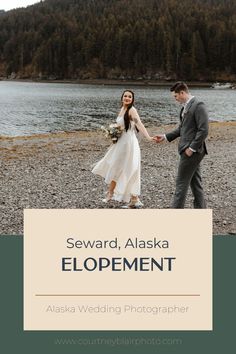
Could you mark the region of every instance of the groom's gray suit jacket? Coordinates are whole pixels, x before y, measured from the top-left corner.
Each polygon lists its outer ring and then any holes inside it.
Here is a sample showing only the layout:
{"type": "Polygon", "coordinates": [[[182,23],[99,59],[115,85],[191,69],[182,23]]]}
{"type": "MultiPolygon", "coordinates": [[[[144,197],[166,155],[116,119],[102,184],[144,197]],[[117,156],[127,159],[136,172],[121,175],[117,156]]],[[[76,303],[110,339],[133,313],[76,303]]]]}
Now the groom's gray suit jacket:
{"type": "Polygon", "coordinates": [[[183,107],[180,113],[180,123],[178,128],[166,134],[166,139],[170,142],[178,137],[180,137],[178,149],[180,155],[185,149],[189,147],[196,151],[200,153],[204,151],[207,155],[205,140],[208,134],[208,115],[204,103],[199,101],[194,97],[189,103],[185,109],[183,107]]]}

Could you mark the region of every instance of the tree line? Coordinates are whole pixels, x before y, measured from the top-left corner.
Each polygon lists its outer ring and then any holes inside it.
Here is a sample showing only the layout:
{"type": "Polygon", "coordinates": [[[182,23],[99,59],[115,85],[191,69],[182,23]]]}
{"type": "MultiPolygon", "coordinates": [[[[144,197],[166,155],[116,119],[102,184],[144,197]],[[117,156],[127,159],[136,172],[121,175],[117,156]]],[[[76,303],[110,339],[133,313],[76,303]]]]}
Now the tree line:
{"type": "Polygon", "coordinates": [[[1,13],[0,20],[0,76],[8,77],[31,78],[80,79],[100,78],[107,79],[148,79],[223,80],[232,80],[236,78],[236,0],[230,0],[76,0],[46,0],[28,7],[1,13]]]}

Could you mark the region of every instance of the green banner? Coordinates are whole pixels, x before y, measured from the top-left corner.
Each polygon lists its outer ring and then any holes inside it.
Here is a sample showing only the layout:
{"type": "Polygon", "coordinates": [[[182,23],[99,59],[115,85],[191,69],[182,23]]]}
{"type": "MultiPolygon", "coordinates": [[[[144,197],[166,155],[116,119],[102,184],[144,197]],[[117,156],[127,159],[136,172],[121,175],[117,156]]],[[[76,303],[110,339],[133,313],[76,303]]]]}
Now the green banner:
{"type": "MultiPolygon", "coordinates": [[[[26,354],[80,353],[84,354],[136,353],[144,354],[154,353],[197,354],[201,353],[228,354],[234,352],[235,319],[234,315],[235,311],[235,266],[234,261],[236,245],[236,236],[213,236],[213,299],[214,327],[213,331],[23,331],[23,236],[0,236],[1,289],[0,296],[0,304],[1,308],[0,317],[0,352],[6,354],[11,354],[19,352],[26,354]]],[[[199,254],[199,263],[201,260],[201,254],[199,254]]]]}

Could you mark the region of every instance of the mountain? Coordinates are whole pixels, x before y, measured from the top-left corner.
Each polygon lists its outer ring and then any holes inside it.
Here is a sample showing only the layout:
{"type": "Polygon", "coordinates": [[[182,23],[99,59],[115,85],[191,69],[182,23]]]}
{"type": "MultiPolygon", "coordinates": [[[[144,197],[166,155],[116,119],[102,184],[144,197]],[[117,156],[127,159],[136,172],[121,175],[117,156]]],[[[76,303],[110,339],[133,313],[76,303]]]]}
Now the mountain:
{"type": "Polygon", "coordinates": [[[117,78],[144,79],[148,80],[155,79],[215,80],[228,80],[236,78],[236,0],[230,0],[156,0],[46,0],[34,5],[2,13],[0,17],[0,76],[24,78],[56,78],[60,79],[117,78]]]}

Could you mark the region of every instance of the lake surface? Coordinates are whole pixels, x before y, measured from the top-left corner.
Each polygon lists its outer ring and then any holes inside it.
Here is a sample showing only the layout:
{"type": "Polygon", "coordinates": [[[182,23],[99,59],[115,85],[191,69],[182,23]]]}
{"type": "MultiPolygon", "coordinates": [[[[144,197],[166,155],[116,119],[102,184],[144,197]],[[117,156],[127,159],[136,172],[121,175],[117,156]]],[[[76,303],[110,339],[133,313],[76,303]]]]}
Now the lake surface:
{"type": "MultiPolygon", "coordinates": [[[[49,83],[41,83],[0,81],[0,136],[22,136],[43,133],[62,131],[85,130],[94,130],[99,128],[114,121],[120,108],[120,98],[124,89],[131,88],[135,93],[135,105],[138,110],[142,120],[146,126],[177,123],[178,121],[179,104],[174,101],[170,94],[168,87],[139,86],[134,87],[107,85],[92,85],[49,83]]],[[[191,93],[206,103],[209,113],[209,118],[213,120],[226,121],[236,121],[236,90],[216,90],[209,88],[192,88],[191,93]]]]}

